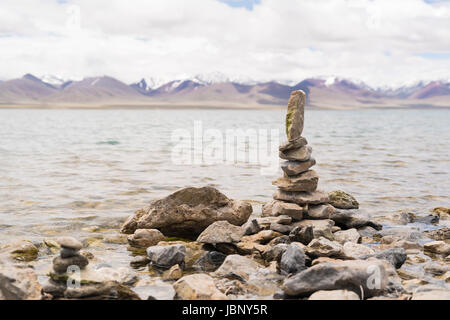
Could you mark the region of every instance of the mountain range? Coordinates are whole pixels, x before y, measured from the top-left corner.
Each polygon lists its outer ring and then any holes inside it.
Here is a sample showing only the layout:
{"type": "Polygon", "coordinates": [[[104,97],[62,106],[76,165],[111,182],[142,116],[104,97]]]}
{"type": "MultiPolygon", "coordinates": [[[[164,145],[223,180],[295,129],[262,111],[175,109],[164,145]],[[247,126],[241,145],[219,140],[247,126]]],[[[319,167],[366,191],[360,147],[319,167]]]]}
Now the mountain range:
{"type": "Polygon", "coordinates": [[[450,107],[450,82],[442,81],[420,82],[414,85],[397,88],[372,88],[360,82],[339,78],[309,78],[294,84],[284,84],[273,81],[260,83],[246,79],[231,79],[218,75],[210,77],[197,77],[166,82],[149,78],[129,85],[109,76],[92,77],[77,81],[73,80],[66,81],[53,76],[37,77],[31,74],[26,74],[22,78],[4,81],[0,81],[0,107],[151,107],[209,107],[232,108],[270,108],[285,107],[291,91],[301,89],[307,94],[307,106],[314,108],[326,108],[345,109],[375,107],[450,107]]]}

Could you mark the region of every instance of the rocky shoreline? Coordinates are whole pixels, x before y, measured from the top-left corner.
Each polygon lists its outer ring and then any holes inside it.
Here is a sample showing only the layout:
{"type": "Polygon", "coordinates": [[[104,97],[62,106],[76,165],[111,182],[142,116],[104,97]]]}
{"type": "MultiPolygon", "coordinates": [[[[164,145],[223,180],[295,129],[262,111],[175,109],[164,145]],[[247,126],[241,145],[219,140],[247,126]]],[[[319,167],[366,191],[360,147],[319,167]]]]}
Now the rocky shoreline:
{"type": "Polygon", "coordinates": [[[46,239],[39,243],[19,241],[0,248],[0,299],[181,299],[185,300],[208,299],[221,300],[244,299],[298,299],[323,300],[397,299],[401,300],[450,299],[450,209],[443,207],[433,209],[431,213],[419,215],[406,212],[399,212],[373,218],[366,215],[354,197],[342,191],[325,192],[317,190],[319,177],[312,167],[316,164],[306,138],[302,137],[305,97],[303,91],[294,91],[290,98],[286,120],[286,133],[288,140],[279,147],[283,176],[272,183],[278,188],[271,200],[256,211],[249,202],[230,199],[213,187],[186,188],[153,202],[145,208],[138,210],[125,221],[115,236],[98,241],[109,241],[128,248],[129,266],[116,268],[97,258],[90,250],[94,242],[66,237],[46,239]],[[52,260],[44,274],[38,274],[32,264],[41,257],[52,260]],[[429,231],[416,226],[434,226],[429,231]]]}

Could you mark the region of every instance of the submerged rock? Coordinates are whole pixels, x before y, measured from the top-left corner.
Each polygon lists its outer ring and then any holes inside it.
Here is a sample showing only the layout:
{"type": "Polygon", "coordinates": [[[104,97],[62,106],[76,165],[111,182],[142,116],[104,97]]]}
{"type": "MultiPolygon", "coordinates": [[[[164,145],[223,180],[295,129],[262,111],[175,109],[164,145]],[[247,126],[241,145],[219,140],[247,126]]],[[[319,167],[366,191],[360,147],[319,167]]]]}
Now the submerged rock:
{"type": "Polygon", "coordinates": [[[194,239],[211,224],[217,221],[225,220],[234,225],[242,225],[247,221],[252,212],[252,207],[249,203],[230,199],[216,189],[211,187],[196,188],[190,187],[178,191],[162,199],[153,201],[148,208],[139,210],[129,217],[122,227],[121,232],[129,234],[133,233],[137,229],[158,229],[167,236],[172,236],[183,237],[189,239],[194,239]]]}
{"type": "Polygon", "coordinates": [[[29,241],[18,241],[10,244],[1,250],[3,251],[7,251],[13,259],[20,261],[24,261],[26,262],[34,260],[37,258],[39,251],[37,247],[32,243],[29,241]]]}
{"type": "Polygon", "coordinates": [[[333,207],[341,209],[357,209],[359,208],[359,204],[357,200],[354,197],[347,193],[337,190],[339,191],[333,191],[328,194],[329,198],[329,203],[334,206],[333,207]]]}
{"type": "Polygon", "coordinates": [[[365,298],[382,294],[387,289],[388,281],[388,276],[384,264],[376,260],[371,261],[353,260],[329,263],[321,263],[311,267],[285,280],[283,286],[284,293],[289,296],[307,296],[317,291],[324,290],[348,290],[357,293],[363,292],[365,298]]]}

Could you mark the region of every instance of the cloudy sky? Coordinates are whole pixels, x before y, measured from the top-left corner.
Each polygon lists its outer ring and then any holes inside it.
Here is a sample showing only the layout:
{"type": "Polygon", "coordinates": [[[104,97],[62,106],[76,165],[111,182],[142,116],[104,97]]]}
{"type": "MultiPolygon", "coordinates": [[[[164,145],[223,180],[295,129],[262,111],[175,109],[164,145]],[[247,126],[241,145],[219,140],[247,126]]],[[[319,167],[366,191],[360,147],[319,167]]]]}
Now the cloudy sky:
{"type": "Polygon", "coordinates": [[[149,78],[176,79],[203,73],[220,72],[233,77],[247,77],[257,80],[297,81],[314,76],[338,76],[361,80],[373,86],[395,86],[420,80],[450,79],[450,1],[425,0],[187,0],[16,0],[0,2],[0,79],[16,78],[28,72],[37,75],[53,74],[65,78],[80,78],[88,76],[110,75],[128,83],[135,82],[144,77],[149,78]]]}

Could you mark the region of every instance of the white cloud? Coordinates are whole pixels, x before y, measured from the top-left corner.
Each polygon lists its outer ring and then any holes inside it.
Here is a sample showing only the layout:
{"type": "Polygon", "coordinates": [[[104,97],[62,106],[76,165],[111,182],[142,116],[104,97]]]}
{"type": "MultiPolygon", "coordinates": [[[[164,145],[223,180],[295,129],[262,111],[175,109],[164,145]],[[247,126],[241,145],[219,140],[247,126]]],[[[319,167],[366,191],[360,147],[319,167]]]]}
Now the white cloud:
{"type": "Polygon", "coordinates": [[[95,0],[69,0],[62,5],[55,0],[17,0],[0,3],[0,77],[6,79],[20,76],[28,72],[39,75],[53,74],[68,78],[108,74],[130,83],[151,76],[169,79],[181,76],[218,71],[230,75],[245,75],[257,80],[301,80],[307,77],[321,75],[335,75],[360,79],[372,85],[396,85],[421,79],[449,79],[450,59],[430,59],[413,55],[422,52],[450,53],[450,2],[441,2],[431,5],[421,0],[324,0],[320,1],[312,0],[263,0],[250,11],[243,8],[234,8],[215,0],[95,0]],[[76,8],[80,9],[79,28],[76,8]]]}

